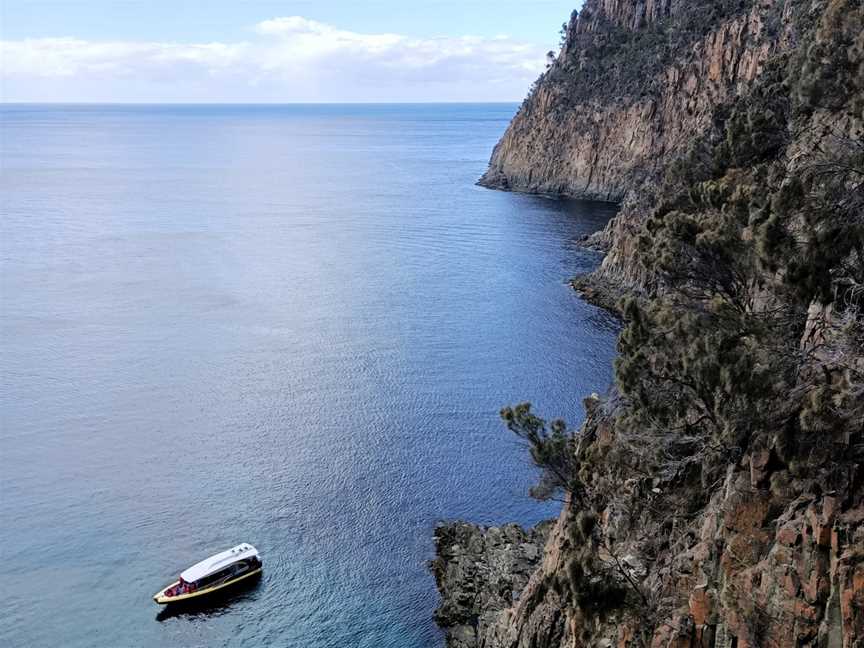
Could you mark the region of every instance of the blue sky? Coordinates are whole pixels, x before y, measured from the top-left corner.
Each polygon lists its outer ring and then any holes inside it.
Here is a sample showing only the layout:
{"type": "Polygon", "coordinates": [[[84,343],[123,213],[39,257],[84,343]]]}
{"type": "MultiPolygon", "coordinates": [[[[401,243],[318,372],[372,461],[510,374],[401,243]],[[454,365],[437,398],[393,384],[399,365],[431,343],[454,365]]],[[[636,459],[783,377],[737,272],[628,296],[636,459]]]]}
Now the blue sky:
{"type": "Polygon", "coordinates": [[[202,101],[236,102],[353,101],[519,101],[543,68],[545,52],[557,46],[559,26],[582,0],[432,0],[420,3],[392,0],[244,0],[0,0],[0,92],[4,101],[115,101],[119,102],[202,101]]]}

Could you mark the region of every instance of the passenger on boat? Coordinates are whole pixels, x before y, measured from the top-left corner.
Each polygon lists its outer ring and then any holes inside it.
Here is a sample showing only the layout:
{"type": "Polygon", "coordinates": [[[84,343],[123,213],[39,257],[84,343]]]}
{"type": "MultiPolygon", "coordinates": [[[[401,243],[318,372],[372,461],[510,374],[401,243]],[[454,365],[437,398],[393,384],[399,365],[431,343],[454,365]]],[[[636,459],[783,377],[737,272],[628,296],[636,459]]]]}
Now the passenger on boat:
{"type": "Polygon", "coordinates": [[[180,577],[177,585],[173,589],[171,593],[172,596],[178,596],[185,593],[185,589],[186,585],[182,577],[180,577]]]}

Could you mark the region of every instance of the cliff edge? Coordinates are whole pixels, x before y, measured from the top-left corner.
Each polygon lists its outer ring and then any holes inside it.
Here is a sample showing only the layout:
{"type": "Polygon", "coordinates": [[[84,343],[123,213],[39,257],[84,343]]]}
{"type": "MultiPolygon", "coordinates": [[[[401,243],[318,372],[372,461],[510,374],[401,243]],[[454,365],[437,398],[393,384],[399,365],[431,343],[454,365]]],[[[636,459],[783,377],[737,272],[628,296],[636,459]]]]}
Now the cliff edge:
{"type": "Polygon", "coordinates": [[[463,559],[439,541],[436,571],[443,598],[439,622],[450,630],[449,645],[461,648],[568,648],[649,646],[653,648],[864,647],[864,4],[859,0],[586,0],[584,9],[564,26],[561,52],[537,83],[495,150],[482,184],[498,188],[621,201],[621,211],[591,243],[607,252],[599,270],[575,284],[594,300],[617,309],[623,318],[613,387],[606,396],[586,399],[587,418],[579,427],[542,419],[525,403],[501,410],[506,426],[526,442],[540,475],[537,497],[565,497],[565,505],[527,579],[523,560],[517,579],[451,567],[463,559]],[[504,596],[473,596],[469,613],[452,601],[502,582],[513,584],[504,596]]]}
{"type": "Polygon", "coordinates": [[[671,156],[684,152],[692,139],[710,123],[714,106],[742,93],[761,74],[766,60],[777,50],[790,47],[794,41],[784,17],[783,3],[760,3],[753,0],[662,0],[635,2],[631,0],[587,1],[581,13],[574,13],[564,28],[561,52],[536,83],[493,152],[489,168],[479,183],[489,187],[617,202],[646,177],[656,174],[671,156]]]}

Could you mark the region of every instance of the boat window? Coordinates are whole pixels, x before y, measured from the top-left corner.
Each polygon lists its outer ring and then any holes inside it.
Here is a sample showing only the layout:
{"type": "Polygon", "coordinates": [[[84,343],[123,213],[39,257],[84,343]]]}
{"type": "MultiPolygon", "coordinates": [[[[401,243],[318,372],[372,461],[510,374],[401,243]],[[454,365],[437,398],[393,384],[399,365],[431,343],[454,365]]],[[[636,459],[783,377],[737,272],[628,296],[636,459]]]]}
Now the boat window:
{"type": "Polygon", "coordinates": [[[205,577],[201,579],[197,582],[198,587],[206,587],[212,585],[225,578],[234,574],[230,567],[221,570],[205,577]]]}

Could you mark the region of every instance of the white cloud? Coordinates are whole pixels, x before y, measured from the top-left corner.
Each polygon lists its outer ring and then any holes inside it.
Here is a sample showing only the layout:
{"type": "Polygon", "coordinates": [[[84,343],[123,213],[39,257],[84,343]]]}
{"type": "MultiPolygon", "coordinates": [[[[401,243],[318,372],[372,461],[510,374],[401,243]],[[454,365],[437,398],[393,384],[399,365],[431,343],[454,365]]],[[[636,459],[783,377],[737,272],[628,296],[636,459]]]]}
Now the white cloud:
{"type": "Polygon", "coordinates": [[[0,42],[0,73],[5,101],[354,101],[512,100],[521,98],[544,65],[545,47],[518,42],[506,36],[415,38],[397,34],[368,34],[349,31],[298,16],[270,18],[255,25],[253,38],[247,41],[200,43],[93,41],[71,38],[44,38],[0,42]]]}

